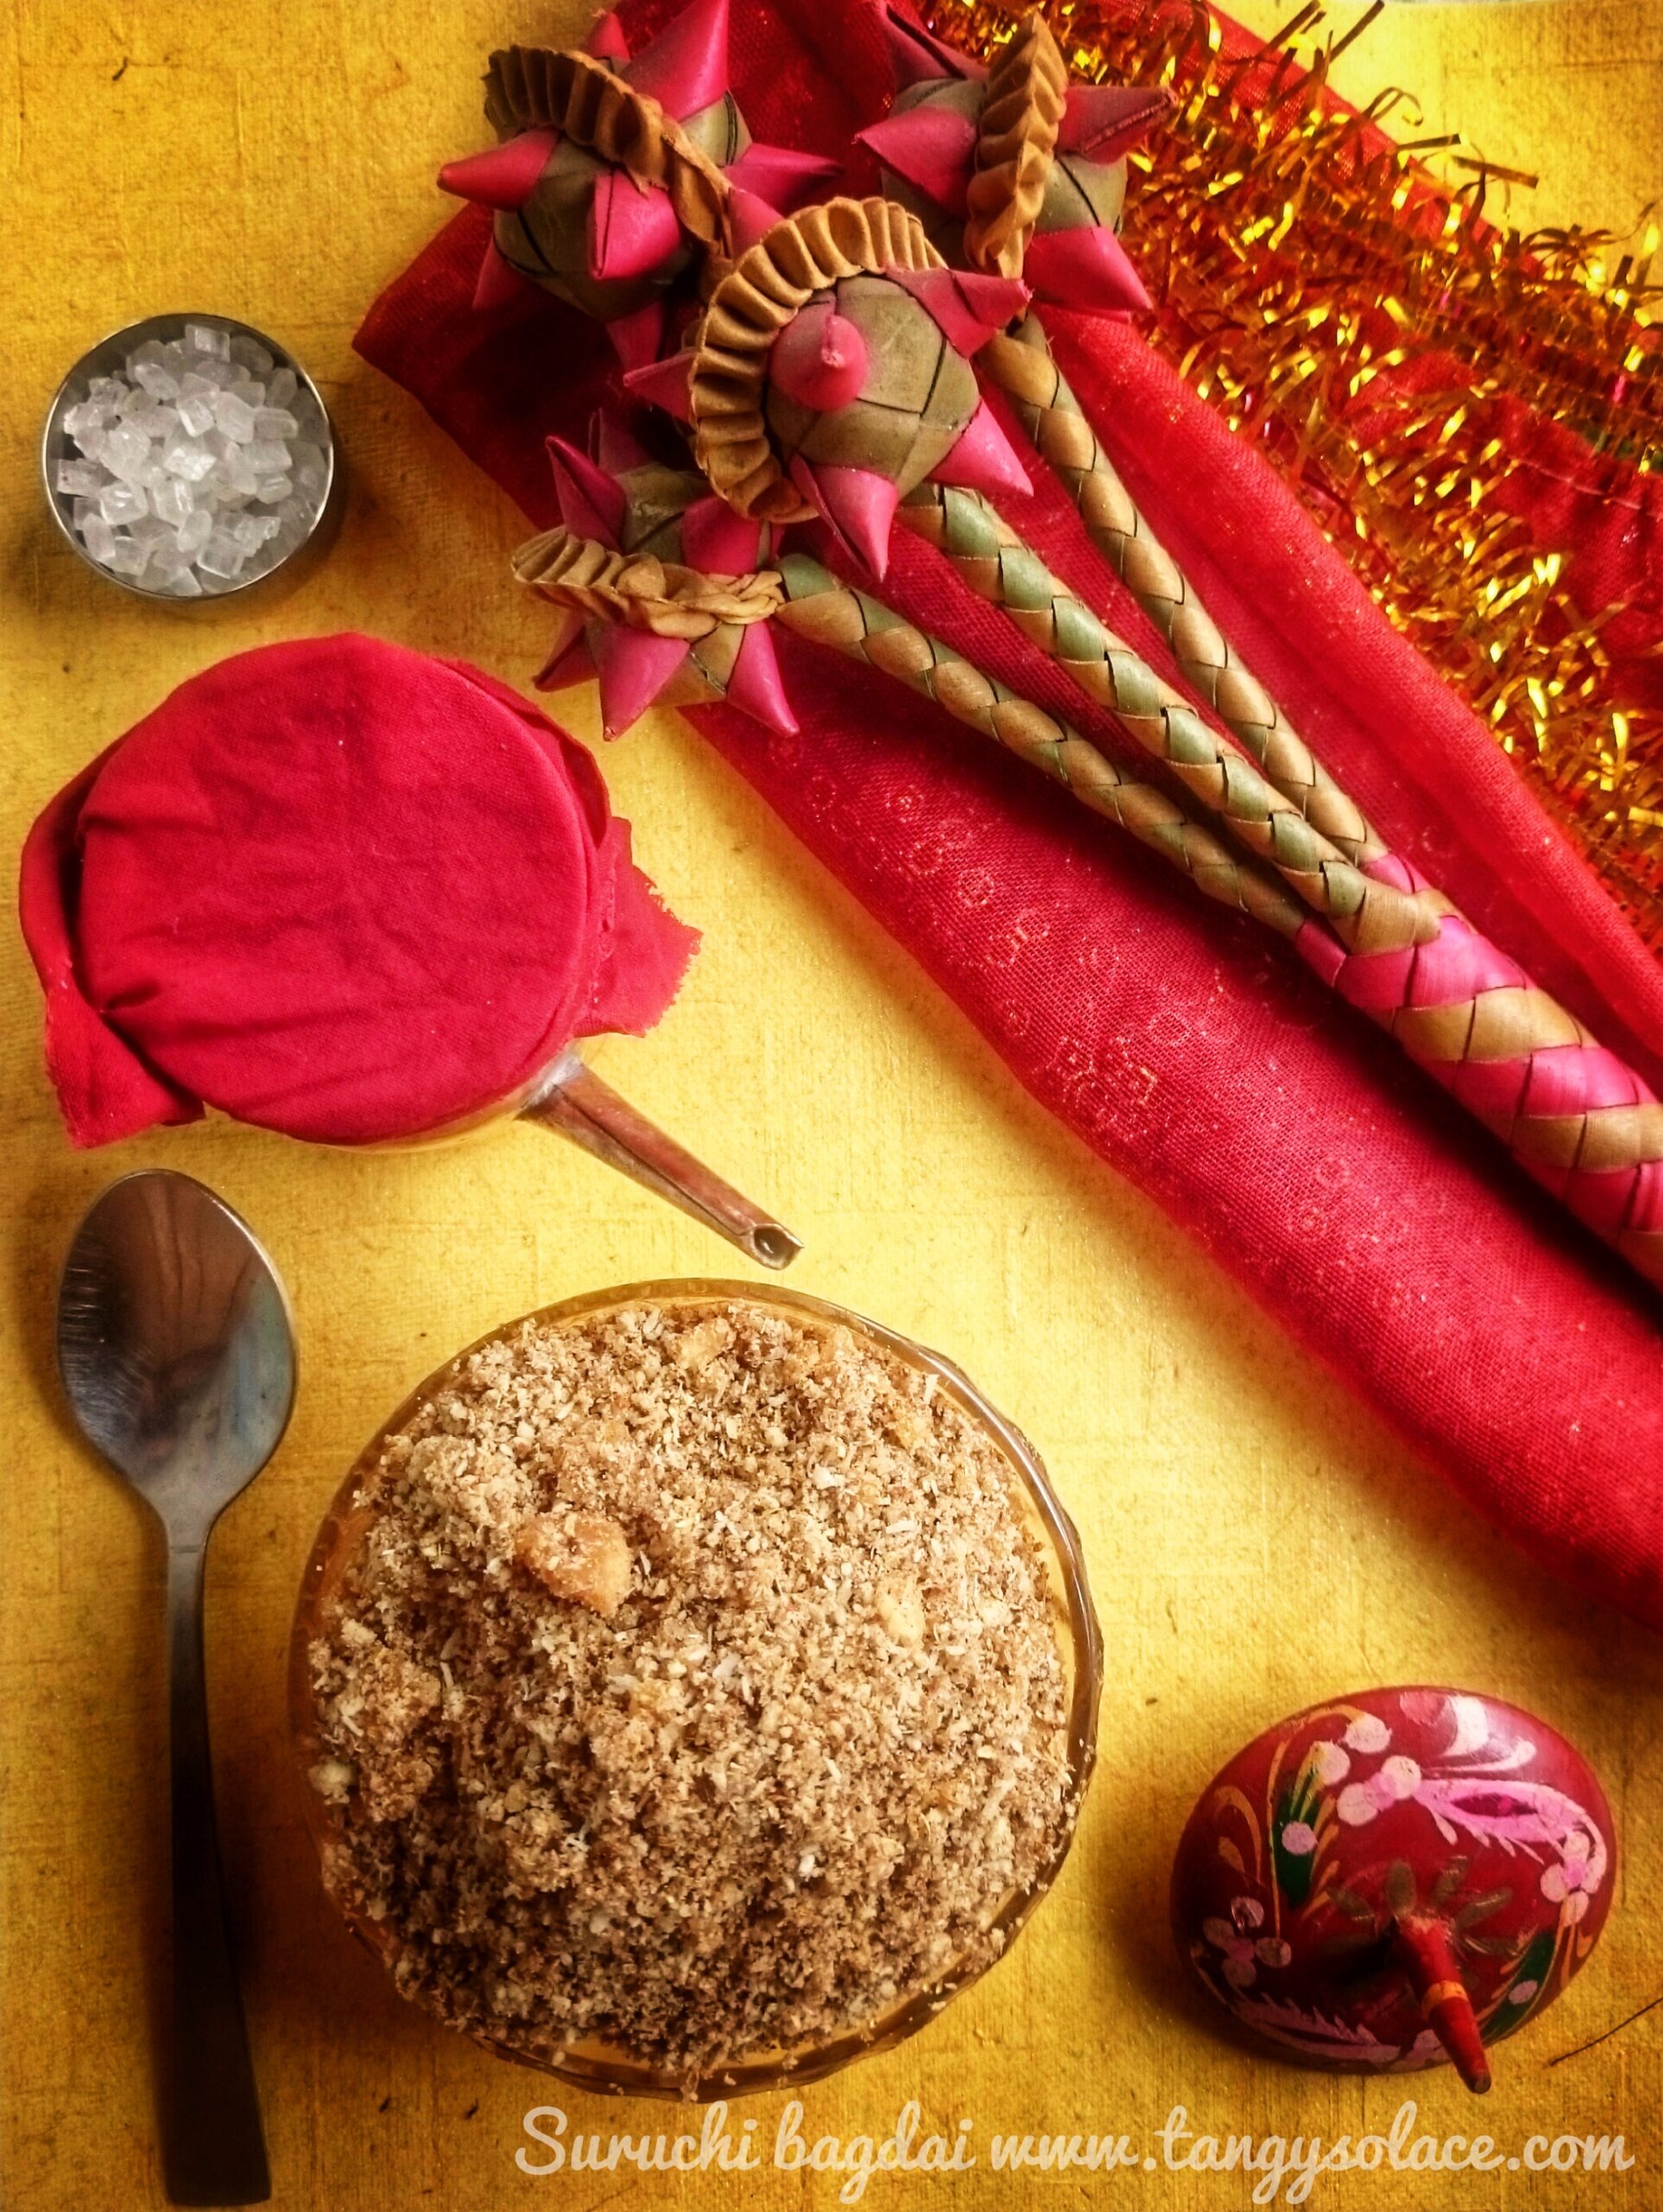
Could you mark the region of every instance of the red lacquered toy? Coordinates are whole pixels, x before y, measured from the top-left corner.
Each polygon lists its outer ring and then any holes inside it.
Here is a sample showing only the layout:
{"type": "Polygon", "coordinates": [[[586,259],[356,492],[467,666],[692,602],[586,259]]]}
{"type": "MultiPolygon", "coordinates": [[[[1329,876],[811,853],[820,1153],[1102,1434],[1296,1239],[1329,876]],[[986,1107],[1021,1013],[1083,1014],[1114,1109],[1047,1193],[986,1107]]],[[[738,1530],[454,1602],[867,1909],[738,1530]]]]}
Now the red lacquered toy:
{"type": "Polygon", "coordinates": [[[1368,1691],[1315,1707],[1280,1723],[1239,1751],[1202,1794],[1178,1844],[1171,1897],[1176,1942],[1196,1978],[1246,2031],[1293,2061],[1332,2070],[1400,2072],[1450,2060],[1472,2090],[1490,2087],[1488,2049],[1551,2002],[1593,1949],[1610,1904],[1616,1852],[1608,1802],[1587,1763],[1559,1733],[1518,1707],[1466,1692],[1418,1687],[1368,1691]]]}

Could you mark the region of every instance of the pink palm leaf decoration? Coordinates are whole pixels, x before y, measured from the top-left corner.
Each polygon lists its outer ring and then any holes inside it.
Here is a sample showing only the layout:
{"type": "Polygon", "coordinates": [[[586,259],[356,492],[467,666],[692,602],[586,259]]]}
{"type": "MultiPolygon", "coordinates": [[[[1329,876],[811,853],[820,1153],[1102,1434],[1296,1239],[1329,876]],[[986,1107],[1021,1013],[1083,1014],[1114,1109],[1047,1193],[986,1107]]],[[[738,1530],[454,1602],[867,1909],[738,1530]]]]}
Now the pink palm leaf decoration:
{"type": "Polygon", "coordinates": [[[632,58],[615,16],[601,16],[581,50],[561,54],[517,47],[492,56],[486,109],[501,143],[482,153],[448,164],[439,176],[442,189],[493,210],[492,238],[482,264],[475,305],[486,309],[515,296],[528,281],[600,321],[626,365],[651,360],[662,343],[668,291],[706,251],[734,255],[835,168],[818,157],[752,142],[728,84],[728,0],[699,0],[632,58]]]}
{"type": "Polygon", "coordinates": [[[759,239],[712,301],[709,313],[684,353],[626,374],[626,385],[692,425],[695,454],[716,491],[740,512],[782,524],[821,517],[837,540],[877,577],[885,573],[891,530],[901,501],[926,480],[997,496],[1028,494],[1029,477],[980,393],[971,357],[1025,308],[1029,293],[1019,281],[941,266],[916,219],[885,202],[841,200],[808,209],[759,239]]]}
{"type": "Polygon", "coordinates": [[[1148,296],[1114,233],[1126,194],[1125,156],[1171,107],[1162,87],[1070,84],[1049,35],[1022,26],[993,79],[982,66],[925,33],[897,7],[889,9],[886,25],[899,88],[891,114],[858,136],[884,167],[885,190],[919,215],[948,258],[1023,276],[1037,302],[1106,314],[1147,308],[1148,296]]]}
{"type": "MultiPolygon", "coordinates": [[[[677,620],[661,611],[665,594],[647,588],[689,571],[716,585],[752,575],[764,565],[773,537],[770,525],[739,517],[714,495],[701,476],[657,464],[621,427],[602,416],[594,423],[593,456],[558,437],[547,442],[561,515],[561,530],[534,541],[521,559],[545,556],[554,538],[578,542],[625,557],[632,581],[610,600],[579,606],[565,601],[550,657],[536,682],[541,690],[560,690],[593,676],[599,682],[603,728],[608,738],[620,734],[651,705],[726,699],[771,728],[795,731],[767,623],[722,620],[716,594],[701,609],[688,603],[677,620]],[[672,620],[670,631],[646,625],[672,620]]],[[[589,595],[587,582],[574,595],[589,595]]]]}

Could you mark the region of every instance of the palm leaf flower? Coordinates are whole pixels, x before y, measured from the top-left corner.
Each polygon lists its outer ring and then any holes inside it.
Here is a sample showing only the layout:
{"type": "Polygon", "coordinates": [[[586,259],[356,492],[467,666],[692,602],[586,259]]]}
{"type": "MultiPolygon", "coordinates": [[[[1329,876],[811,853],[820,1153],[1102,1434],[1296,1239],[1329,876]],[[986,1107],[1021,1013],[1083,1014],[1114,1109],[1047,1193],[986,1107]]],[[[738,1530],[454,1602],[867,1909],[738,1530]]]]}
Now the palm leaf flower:
{"type": "Polygon", "coordinates": [[[1148,295],[1115,234],[1127,190],[1125,155],[1172,108],[1171,96],[1161,87],[1071,84],[1056,41],[1037,10],[1025,17],[990,70],[891,10],[885,26],[899,86],[891,114],[858,136],[880,162],[886,193],[918,214],[949,260],[1025,281],[1037,302],[1101,313],[1148,308],[1148,295]]]}
{"type": "Polygon", "coordinates": [[[618,736],[654,703],[686,704],[725,699],[775,730],[795,731],[765,620],[779,605],[779,577],[765,565],[775,536],[771,525],[737,515],[698,474],[657,465],[617,423],[602,416],[594,425],[593,457],[559,437],[548,442],[562,522],[519,549],[515,574],[562,610],[562,623],[536,687],[553,691],[593,677],[599,680],[604,734],[618,736]]]}
{"type": "Polygon", "coordinates": [[[993,601],[1095,701],[1115,715],[1143,749],[1170,766],[1194,798],[1289,883],[1349,948],[1413,945],[1437,933],[1437,919],[1400,887],[1367,877],[1324,840],[1231,740],[1223,737],[1082,605],[1000,518],[988,495],[1029,493],[1029,480],[981,395],[971,360],[1028,302],[1019,279],[948,269],[917,218],[892,201],[837,199],[780,220],[718,278],[689,347],[678,357],[631,373],[625,382],[689,420],[695,458],[717,494],[744,517],[783,524],[821,517],[848,552],[881,580],[897,518],[945,552],[974,589],[993,601]]]}
{"type": "Polygon", "coordinates": [[[695,459],[718,494],[739,513],[784,525],[819,517],[857,560],[880,579],[886,569],[890,532],[901,501],[925,480],[1026,496],[1030,480],[981,396],[970,358],[1026,305],[1026,289],[1013,280],[947,269],[917,218],[891,201],[835,199],[778,222],[720,276],[688,347],[679,355],[625,376],[632,391],[658,402],[690,427],[695,459]]]}
{"type": "Polygon", "coordinates": [[[495,306],[530,282],[600,321],[626,365],[651,361],[662,346],[670,289],[708,256],[727,260],[775,221],[778,212],[834,173],[835,165],[808,154],[753,143],[728,84],[728,0],[699,0],[632,58],[616,16],[602,15],[581,50],[511,47],[491,56],[485,107],[499,143],[441,170],[441,188],[493,210],[492,236],[482,264],[475,306],[495,306]]]}

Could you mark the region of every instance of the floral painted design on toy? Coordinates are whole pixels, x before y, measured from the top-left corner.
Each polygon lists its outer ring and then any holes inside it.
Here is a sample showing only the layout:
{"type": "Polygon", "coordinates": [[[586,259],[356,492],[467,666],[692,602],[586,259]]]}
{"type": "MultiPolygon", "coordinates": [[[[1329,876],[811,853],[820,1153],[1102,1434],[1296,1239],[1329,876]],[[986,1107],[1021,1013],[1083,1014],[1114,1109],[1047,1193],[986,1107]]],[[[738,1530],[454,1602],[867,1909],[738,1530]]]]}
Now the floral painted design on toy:
{"type": "Polygon", "coordinates": [[[1246,1988],[1254,1982],[1260,1965],[1278,1968],[1288,1964],[1292,1955],[1289,1945],[1282,1937],[1250,1935],[1245,1931],[1263,1928],[1266,1910],[1257,1898],[1244,1895],[1231,1899],[1228,1919],[1210,1918],[1203,1923],[1203,1932],[1207,1942],[1222,1955],[1221,1970],[1225,1980],[1236,1988],[1246,1988]]]}
{"type": "Polygon", "coordinates": [[[1590,1952],[1609,1905],[1614,1858],[1609,1812],[1596,1781],[1565,1739],[1514,1708],[1466,1693],[1413,1688],[1367,1694],[1298,1714],[1244,1749],[1217,1777],[1192,1814],[1174,1866],[1173,1915],[1180,1948],[1196,1980],[1247,2030],[1312,2064],[1404,2069],[1452,2057],[1472,2087],[1488,2085],[1483,2047],[1511,2033],[1557,1993],[1590,1952]]]}

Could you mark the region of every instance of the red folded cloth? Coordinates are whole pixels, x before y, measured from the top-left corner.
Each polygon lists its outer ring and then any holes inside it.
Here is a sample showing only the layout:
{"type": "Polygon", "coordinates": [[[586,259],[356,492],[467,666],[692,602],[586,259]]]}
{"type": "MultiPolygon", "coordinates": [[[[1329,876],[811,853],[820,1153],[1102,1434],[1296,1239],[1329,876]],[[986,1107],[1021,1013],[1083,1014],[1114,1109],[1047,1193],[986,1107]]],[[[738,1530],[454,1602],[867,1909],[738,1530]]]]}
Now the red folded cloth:
{"type": "Polygon", "coordinates": [[[472,1117],[524,1089],[576,1037],[650,1027],[673,997],[697,938],[662,909],[629,857],[628,825],[613,818],[593,758],[517,694],[481,672],[360,636],[282,643],[227,658],[187,682],[79,776],[41,815],[24,849],[21,899],[23,930],[47,995],[47,1058],[72,1137],[87,1146],[200,1116],[204,1105],[296,1137],[342,1144],[398,1140],[472,1117]]]}
{"type": "MultiPolygon", "coordinates": [[[[778,647],[802,733],[784,741],[728,709],[696,709],[691,721],[958,1003],[1021,1081],[1109,1162],[1152,1195],[1299,1337],[1410,1437],[1485,1515],[1583,1589],[1663,1624],[1663,1355],[1654,1300],[1359,1016],[1326,996],[1285,948],[1201,900],[1057,790],[868,671],[782,634],[778,647]]],[[[1129,328],[1048,315],[1063,365],[1152,521],[1296,722],[1398,845],[1656,1086],[1663,1077],[1663,975],[1469,715],[1391,628],[1279,481],[1129,328]]],[[[539,524],[555,518],[542,441],[552,430],[581,440],[593,407],[618,398],[608,347],[594,329],[537,293],[480,315],[469,307],[487,219],[474,208],[456,218],[371,309],[359,350],[405,386],[539,524]]],[[[874,10],[780,0],[734,12],[734,88],[755,132],[837,155],[886,101],[889,74],[874,10]]],[[[994,671],[1099,730],[1061,679],[916,541],[898,536],[885,596],[994,671]]],[[[1041,475],[1019,519],[1055,567],[1165,671],[1171,659],[1095,555],[1057,489],[1041,475]]],[[[675,0],[623,8],[633,39],[676,12],[675,0]]]]}

